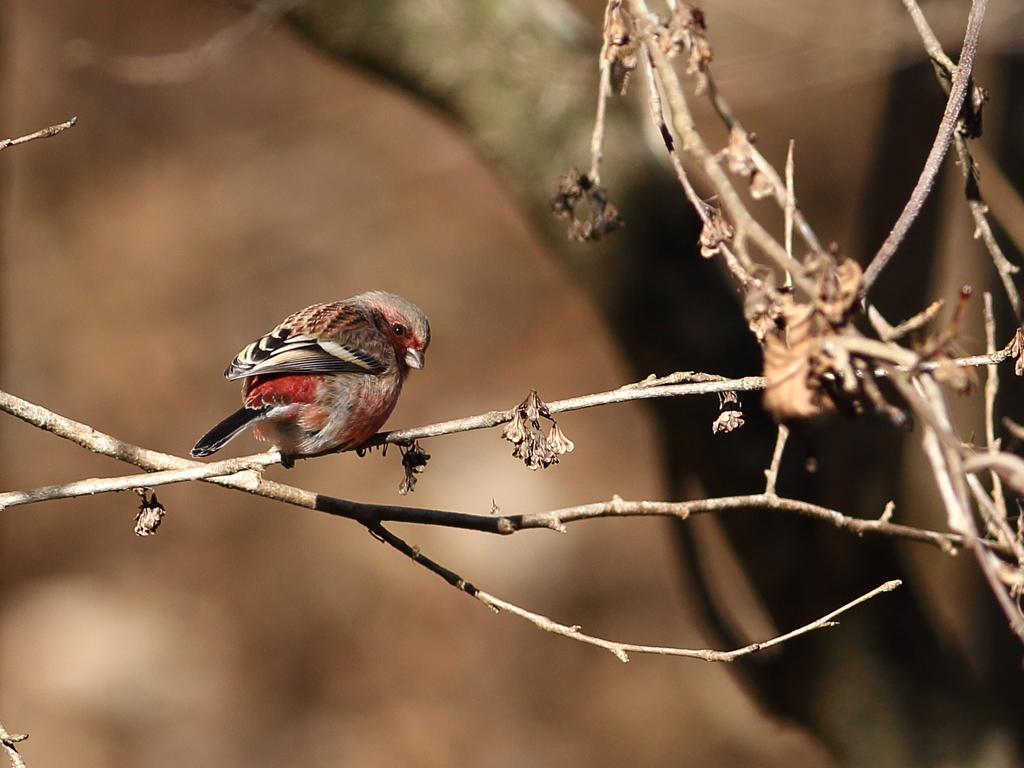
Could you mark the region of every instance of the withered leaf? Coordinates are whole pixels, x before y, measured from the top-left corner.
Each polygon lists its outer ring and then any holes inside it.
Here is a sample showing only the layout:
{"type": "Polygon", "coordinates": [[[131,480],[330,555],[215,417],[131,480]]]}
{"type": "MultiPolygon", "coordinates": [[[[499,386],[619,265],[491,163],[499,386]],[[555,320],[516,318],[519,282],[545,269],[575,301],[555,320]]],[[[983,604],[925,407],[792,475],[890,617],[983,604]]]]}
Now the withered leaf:
{"type": "Polygon", "coordinates": [[[155,534],[161,523],[166,511],[158,500],[155,492],[150,489],[139,489],[135,491],[140,497],[139,511],[136,516],[134,532],[139,536],[149,536],[155,534]]]}
{"type": "Polygon", "coordinates": [[[704,224],[700,235],[699,242],[701,255],[705,258],[710,258],[718,253],[722,244],[730,242],[734,235],[734,228],[723,216],[720,209],[714,211],[704,224]]]}
{"type": "Polygon", "coordinates": [[[730,132],[728,144],[724,151],[728,170],[741,177],[748,178],[756,171],[756,165],[753,156],[753,146],[748,135],[740,129],[733,127],[730,132]]]}
{"type": "Polygon", "coordinates": [[[739,428],[744,425],[745,422],[741,412],[737,410],[730,409],[720,413],[713,424],[712,430],[714,434],[727,433],[739,428]]]}
{"type": "Polygon", "coordinates": [[[1024,328],[1018,328],[1015,333],[1013,338],[1010,343],[1009,347],[1010,355],[1015,361],[1014,371],[1016,376],[1024,376],[1024,328]]]}
{"type": "Polygon", "coordinates": [[[778,422],[809,418],[831,408],[831,401],[816,384],[812,376],[814,357],[817,352],[812,326],[813,307],[795,302],[790,294],[783,294],[781,301],[781,308],[784,330],[765,335],[763,352],[764,360],[764,375],[769,381],[763,397],[763,406],[778,422]]]}
{"type": "Polygon", "coordinates": [[[768,175],[757,169],[750,178],[749,193],[754,200],[759,200],[767,198],[773,195],[774,187],[771,180],[768,175]]]}
{"type": "Polygon", "coordinates": [[[614,92],[624,94],[630,73],[636,68],[638,62],[637,55],[638,48],[630,17],[626,14],[618,0],[613,0],[607,8],[605,17],[603,57],[611,63],[611,85],[614,92]]]}

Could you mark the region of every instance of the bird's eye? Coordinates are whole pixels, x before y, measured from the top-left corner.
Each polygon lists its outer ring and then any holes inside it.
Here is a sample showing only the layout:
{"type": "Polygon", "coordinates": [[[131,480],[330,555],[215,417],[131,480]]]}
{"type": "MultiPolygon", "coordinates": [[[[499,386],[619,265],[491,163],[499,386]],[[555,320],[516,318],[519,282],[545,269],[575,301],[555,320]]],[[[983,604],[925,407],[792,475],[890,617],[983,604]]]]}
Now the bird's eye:
{"type": "Polygon", "coordinates": [[[402,337],[406,335],[407,331],[406,327],[403,325],[398,323],[394,323],[392,327],[392,331],[396,337],[402,337]]]}

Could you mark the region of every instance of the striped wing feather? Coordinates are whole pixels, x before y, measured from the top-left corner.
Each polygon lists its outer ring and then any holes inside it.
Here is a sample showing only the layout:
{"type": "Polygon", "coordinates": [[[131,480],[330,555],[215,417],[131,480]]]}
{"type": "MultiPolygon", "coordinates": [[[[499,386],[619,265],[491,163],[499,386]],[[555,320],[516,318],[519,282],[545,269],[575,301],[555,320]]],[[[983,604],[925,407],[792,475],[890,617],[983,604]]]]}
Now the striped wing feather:
{"type": "Polygon", "coordinates": [[[324,339],[318,340],[285,327],[281,327],[249,345],[237,355],[225,372],[226,378],[234,380],[257,375],[283,373],[323,374],[338,373],[360,373],[379,374],[388,369],[385,363],[363,350],[356,349],[336,341],[324,339]]]}

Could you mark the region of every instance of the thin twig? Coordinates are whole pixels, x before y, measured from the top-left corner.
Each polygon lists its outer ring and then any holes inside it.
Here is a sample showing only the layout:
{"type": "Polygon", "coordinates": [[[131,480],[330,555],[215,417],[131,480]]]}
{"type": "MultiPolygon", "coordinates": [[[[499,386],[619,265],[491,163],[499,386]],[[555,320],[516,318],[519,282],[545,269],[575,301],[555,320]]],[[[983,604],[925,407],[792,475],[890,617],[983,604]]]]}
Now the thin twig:
{"type": "Polygon", "coordinates": [[[967,474],[968,485],[978,505],[979,510],[993,540],[998,541],[1006,548],[997,550],[1005,554],[1011,554],[1017,561],[1018,565],[1024,565],[1024,548],[1011,528],[1005,515],[1001,513],[978,479],[975,474],[967,474]]]}
{"type": "Polygon", "coordinates": [[[883,592],[891,591],[902,584],[899,580],[889,581],[823,617],[783,635],[761,642],[754,643],[732,651],[697,650],[660,646],[638,645],[618,642],[584,634],[579,626],[564,625],[540,614],[534,613],[484,592],[454,572],[422,554],[418,547],[412,546],[377,523],[369,528],[372,534],[461,591],[475,598],[495,611],[503,611],[527,620],[545,631],[608,650],[623,662],[629,662],[628,653],[638,653],[693,658],[714,662],[727,662],[778,645],[802,634],[821,628],[833,626],[835,617],[883,592]]]}
{"type": "Polygon", "coordinates": [[[776,485],[780,463],[789,434],[789,429],[781,423],[778,427],[777,438],[770,466],[766,471],[766,482],[765,495],[770,496],[774,496],[776,491],[776,485]]]}
{"type": "Polygon", "coordinates": [[[945,305],[944,299],[938,299],[916,315],[894,327],[887,322],[873,305],[867,303],[867,311],[869,319],[882,341],[894,341],[922,327],[932,320],[945,305]]]}
{"type": "Polygon", "coordinates": [[[260,471],[265,467],[280,462],[280,454],[277,450],[239,458],[197,465],[189,468],[164,470],[147,473],[105,478],[93,478],[42,487],[29,490],[0,493],[0,510],[9,507],[51,500],[146,488],[192,481],[231,476],[237,473],[260,471]]]}
{"type": "MultiPolygon", "coordinates": [[[[966,138],[958,132],[953,135],[958,158],[958,164],[967,183],[968,205],[975,223],[975,239],[980,238],[988,250],[1018,321],[1022,320],[1022,302],[1012,276],[1020,270],[1009,261],[998,244],[987,218],[988,207],[981,198],[977,185],[973,183],[977,165],[968,148],[966,138]]],[[[903,0],[913,20],[925,47],[935,67],[940,86],[949,94],[951,81],[956,71],[955,65],[945,52],[915,0],[903,0]]],[[[998,171],[994,163],[989,163],[990,169],[998,171]]],[[[1013,197],[1019,199],[1013,191],[1013,197]]]]}
{"type": "Polygon", "coordinates": [[[983,144],[975,143],[971,150],[977,165],[981,170],[979,176],[979,184],[984,190],[983,198],[1004,231],[1014,244],[1019,253],[1024,253],[1024,203],[1019,192],[1007,178],[998,165],[988,152],[983,144]]]}
{"type": "MultiPolygon", "coordinates": [[[[704,74],[709,97],[716,112],[730,131],[735,130],[746,136],[750,135],[743,127],[720,92],[709,68],[704,74]]],[[[775,168],[766,160],[756,147],[752,145],[752,156],[756,167],[771,184],[773,195],[780,208],[785,208],[787,198],[786,187],[775,168]]],[[[795,224],[806,244],[815,253],[823,252],[820,241],[802,212],[798,204],[794,199],[793,215],[795,224]]]]}
{"type": "Polygon", "coordinates": [[[608,54],[608,49],[611,42],[608,36],[609,16],[612,10],[612,4],[608,3],[605,10],[604,37],[601,53],[599,57],[600,67],[599,88],[597,110],[591,141],[591,164],[589,174],[589,178],[594,185],[599,185],[601,179],[599,174],[606,118],[607,103],[612,94],[611,79],[612,58],[608,54]]]}
{"type": "Polygon", "coordinates": [[[78,119],[77,117],[73,117],[67,121],[39,130],[33,133],[29,134],[13,139],[6,139],[0,140],[0,151],[11,146],[22,144],[37,139],[51,137],[75,125],[78,119]]]}
{"type": "MultiPolygon", "coordinates": [[[[794,178],[794,142],[791,138],[789,143],[785,170],[786,192],[786,201],[784,207],[784,229],[785,249],[788,255],[793,257],[793,228],[796,205],[794,178]]],[[[788,287],[792,286],[792,276],[787,270],[784,285],[788,287]]]]}
{"type": "MultiPolygon", "coordinates": [[[[986,445],[989,453],[999,453],[1002,444],[995,434],[995,405],[999,387],[998,365],[992,364],[986,367],[987,374],[985,388],[985,421],[986,445]]],[[[986,291],[983,295],[984,303],[983,307],[986,342],[986,352],[991,356],[995,354],[995,340],[996,326],[993,309],[991,292],[986,291]]],[[[1007,509],[1001,481],[998,475],[993,470],[991,474],[992,482],[992,498],[1001,517],[1005,521],[1007,517],[1007,509]]]]}
{"type": "Polygon", "coordinates": [[[630,0],[629,4],[643,45],[650,53],[671,109],[672,124],[682,143],[683,150],[696,160],[718,194],[724,208],[732,219],[736,232],[735,238],[737,254],[747,270],[751,269],[745,251],[745,242],[748,237],[780,267],[791,272],[797,285],[810,296],[814,293],[814,285],[805,274],[803,266],[787,254],[781,244],[776,241],[748,211],[716,158],[697,131],[679,79],[667,56],[659,44],[655,34],[657,20],[649,10],[644,0],[630,0]]]}
{"type": "Polygon", "coordinates": [[[658,81],[654,73],[654,65],[649,51],[645,48],[643,52],[644,71],[648,89],[648,104],[653,119],[663,140],[675,173],[688,199],[703,223],[707,224],[710,218],[711,207],[699,197],[686,172],[677,150],[674,138],[664,115],[663,103],[659,90],[658,81]]]}
{"type": "Polygon", "coordinates": [[[544,616],[526,611],[481,591],[475,597],[493,608],[503,610],[526,619],[545,630],[608,650],[624,662],[629,662],[628,653],[635,653],[696,658],[711,662],[731,662],[738,658],[778,645],[798,636],[817,629],[835,626],[835,618],[846,611],[884,592],[892,591],[903,583],[899,580],[894,580],[885,583],[827,615],[788,633],[762,642],[757,642],[732,651],[695,650],[658,646],[637,645],[610,641],[581,633],[580,627],[560,624],[544,616]]]}
{"type": "Polygon", "coordinates": [[[922,446],[929,462],[952,530],[961,534],[966,548],[972,551],[1013,632],[1024,642],[1024,617],[1014,598],[1010,596],[1002,576],[1006,565],[985,542],[979,541],[969,500],[969,486],[962,459],[962,447],[953,430],[945,398],[937,382],[930,375],[924,374],[911,379],[904,375],[893,376],[893,381],[901,393],[922,419],[922,446]]]}
{"type": "MultiPolygon", "coordinates": [[[[969,85],[987,0],[973,0],[959,62],[941,122],[931,149],[913,192],[889,235],[873,258],[864,275],[861,295],[865,296],[902,242],[914,221],[920,212],[933,186],[950,143],[969,85]]],[[[908,8],[912,0],[904,0],[908,8]]]]}
{"type": "Polygon", "coordinates": [[[671,516],[685,519],[694,514],[710,513],[744,509],[768,509],[794,513],[822,520],[842,529],[858,534],[875,533],[934,545],[950,554],[964,545],[961,535],[930,531],[892,523],[881,519],[872,520],[847,516],[835,510],[799,500],[785,498],[765,493],[677,502],[629,501],[616,497],[609,501],[575,506],[553,511],[508,517],[509,523],[513,529],[548,528],[565,532],[565,524],[579,520],[602,517],[671,516]]]}

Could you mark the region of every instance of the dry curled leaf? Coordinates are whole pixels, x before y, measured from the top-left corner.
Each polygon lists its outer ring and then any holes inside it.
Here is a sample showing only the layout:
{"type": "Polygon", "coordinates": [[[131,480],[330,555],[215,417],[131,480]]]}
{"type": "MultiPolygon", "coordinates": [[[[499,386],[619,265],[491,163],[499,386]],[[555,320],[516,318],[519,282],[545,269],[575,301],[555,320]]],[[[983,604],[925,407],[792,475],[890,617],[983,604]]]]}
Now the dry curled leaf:
{"type": "Polygon", "coordinates": [[[733,227],[723,216],[720,209],[714,211],[704,224],[699,238],[700,252],[704,258],[710,258],[719,253],[722,244],[731,242],[735,232],[733,227]]]}
{"type": "Polygon", "coordinates": [[[728,433],[744,425],[744,420],[737,392],[728,391],[719,393],[719,404],[720,412],[712,427],[713,434],[728,433]]]}
{"type": "Polygon", "coordinates": [[[795,302],[791,294],[783,294],[781,300],[781,311],[782,329],[766,335],[763,343],[764,375],[769,381],[763,397],[763,405],[776,421],[783,422],[793,419],[805,419],[814,416],[831,407],[830,401],[812,375],[817,351],[812,329],[813,306],[795,302]]]}
{"type": "Polygon", "coordinates": [[[720,413],[713,423],[712,430],[714,434],[727,433],[739,428],[743,426],[745,422],[740,412],[731,410],[720,413]]]}
{"type": "Polygon", "coordinates": [[[685,52],[687,56],[686,74],[690,76],[705,72],[712,58],[712,51],[706,36],[706,22],[702,9],[683,3],[678,3],[670,15],[668,22],[659,29],[658,36],[660,46],[667,56],[672,57],[685,52]]]}
{"type": "Polygon", "coordinates": [[[570,452],[575,448],[574,443],[565,436],[556,422],[553,421],[547,438],[549,446],[556,455],[561,455],[565,453],[570,452]]]}
{"type": "Polygon", "coordinates": [[[760,344],[764,344],[766,338],[769,334],[778,330],[781,316],[780,293],[775,287],[773,278],[770,274],[765,280],[751,281],[744,298],[744,316],[751,330],[760,344]]]}
{"type": "Polygon", "coordinates": [[[576,168],[572,168],[569,173],[559,178],[559,184],[555,194],[549,202],[549,209],[556,217],[571,219],[568,234],[570,239],[580,241],[595,241],[604,235],[623,226],[616,207],[610,202],[604,189],[593,183],[591,179],[576,168]],[[581,218],[577,210],[580,205],[586,210],[586,216],[581,218]]]}
{"type": "Polygon", "coordinates": [[[734,174],[746,178],[751,177],[756,170],[756,165],[754,160],[752,136],[735,127],[730,131],[728,144],[724,151],[728,170],[734,174]]]}
{"type": "Polygon", "coordinates": [[[602,55],[611,65],[611,84],[613,91],[621,94],[625,93],[629,75],[637,66],[637,53],[638,47],[631,19],[622,7],[621,0],[612,0],[606,9],[602,55]]]}
{"type": "Polygon", "coordinates": [[[139,489],[135,491],[140,497],[139,511],[136,516],[134,532],[139,536],[147,536],[155,534],[166,512],[152,489],[139,489]]]}
{"type": "Polygon", "coordinates": [[[851,416],[861,413],[865,398],[887,415],[899,414],[899,410],[888,406],[874,382],[869,367],[851,356],[842,345],[828,342],[850,324],[862,282],[862,271],[856,262],[841,258],[836,249],[809,257],[805,264],[808,276],[815,281],[815,293],[812,301],[797,302],[792,293],[776,292],[768,283],[759,291],[748,292],[746,310],[748,321],[763,344],[764,375],[770,380],[764,396],[764,406],[778,422],[809,418],[836,408],[851,416]]]}
{"type": "Polygon", "coordinates": [[[753,200],[759,200],[767,198],[773,195],[774,191],[774,186],[768,175],[757,169],[750,178],[749,192],[753,200]]]}
{"type": "Polygon", "coordinates": [[[1024,376],[1024,328],[1018,328],[1015,333],[1008,347],[1011,357],[1015,360],[1014,371],[1016,376],[1024,376]]]}
{"type": "Polygon", "coordinates": [[[957,126],[958,132],[967,139],[975,139],[981,137],[983,130],[983,121],[982,117],[984,104],[989,100],[988,90],[972,82],[968,97],[964,101],[961,106],[961,111],[958,117],[957,126]]]}
{"type": "Polygon", "coordinates": [[[502,437],[514,444],[513,456],[524,461],[527,467],[532,470],[546,468],[559,462],[558,456],[574,450],[574,445],[562,432],[543,401],[538,396],[536,390],[532,390],[526,399],[515,409],[511,420],[502,432],[502,437]],[[548,435],[544,435],[540,422],[541,417],[551,421],[552,425],[548,435]]]}
{"type": "Polygon", "coordinates": [[[808,263],[808,270],[816,279],[818,287],[817,307],[825,319],[833,325],[844,324],[857,302],[862,283],[863,272],[859,264],[851,259],[843,259],[836,263],[836,253],[822,255],[808,263]]]}

